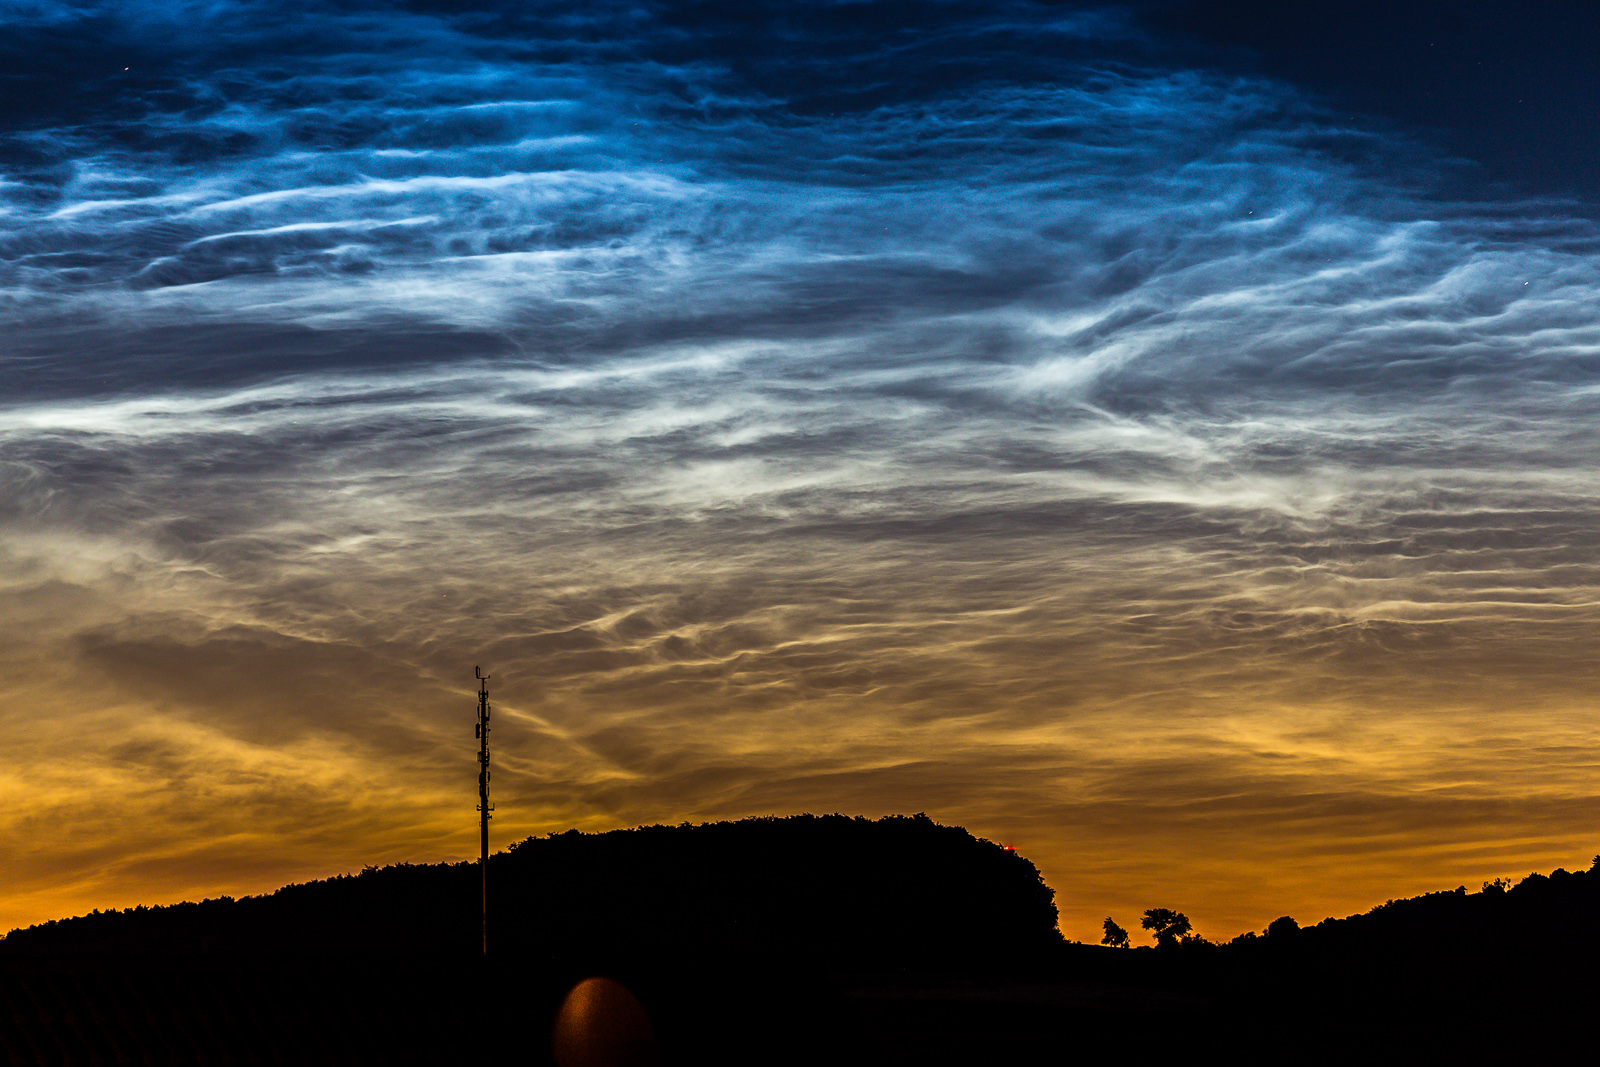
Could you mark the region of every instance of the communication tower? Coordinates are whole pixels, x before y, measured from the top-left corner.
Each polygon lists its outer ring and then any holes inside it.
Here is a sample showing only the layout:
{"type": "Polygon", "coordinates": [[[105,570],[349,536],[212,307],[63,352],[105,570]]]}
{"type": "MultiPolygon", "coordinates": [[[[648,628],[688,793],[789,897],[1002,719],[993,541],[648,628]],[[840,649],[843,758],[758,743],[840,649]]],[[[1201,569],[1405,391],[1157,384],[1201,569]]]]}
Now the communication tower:
{"type": "Polygon", "coordinates": [[[490,801],[490,751],[488,745],[490,709],[486,684],[490,676],[481,674],[481,668],[475,666],[475,675],[480,684],[478,695],[478,716],[476,735],[479,741],[479,799],[478,810],[480,814],[480,868],[482,892],[482,953],[487,957],[488,927],[487,863],[489,855],[489,841],[488,824],[493,807],[490,801]]]}

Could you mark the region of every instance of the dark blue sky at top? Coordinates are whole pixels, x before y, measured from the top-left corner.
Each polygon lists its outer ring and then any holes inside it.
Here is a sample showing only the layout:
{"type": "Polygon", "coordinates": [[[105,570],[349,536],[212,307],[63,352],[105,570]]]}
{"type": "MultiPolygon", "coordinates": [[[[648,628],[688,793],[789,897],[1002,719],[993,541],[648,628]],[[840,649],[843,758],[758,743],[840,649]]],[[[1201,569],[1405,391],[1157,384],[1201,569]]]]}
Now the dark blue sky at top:
{"type": "MultiPolygon", "coordinates": [[[[1203,66],[1282,78],[1338,108],[1383,116],[1437,138],[1498,176],[1593,196],[1600,149],[1586,131],[1600,105],[1592,58],[1600,41],[1600,13],[1580,0],[1557,0],[1526,6],[1445,0],[1288,5],[1261,0],[1152,0],[1120,5],[1069,0],[983,4],[888,0],[844,3],[595,3],[577,10],[542,4],[334,3],[287,19],[271,4],[242,8],[177,5],[163,18],[159,4],[10,4],[0,116],[16,130],[88,125],[121,144],[202,158],[247,148],[248,138],[175,143],[140,123],[158,114],[202,113],[245,85],[197,85],[213,73],[256,68],[286,91],[298,64],[349,62],[353,71],[376,49],[399,46],[392,58],[442,45],[447,52],[477,46],[511,63],[695,65],[735,96],[760,93],[774,109],[799,114],[848,111],[957,92],[978,84],[1070,81],[1073,62],[1203,66]],[[1088,12],[1100,17],[1105,32],[1093,38],[1051,31],[1088,12]]],[[[12,144],[18,162],[32,154],[12,144]]]]}
{"type": "Polygon", "coordinates": [[[1149,6],[1153,23],[1219,50],[1211,61],[1280,78],[1353,115],[1380,117],[1435,148],[1459,155],[1472,163],[1461,176],[1462,190],[1484,195],[1486,185],[1500,181],[1520,190],[1573,195],[1593,201],[1600,192],[1600,145],[1591,133],[1600,110],[1600,83],[1591,60],[1600,46],[1600,9],[1579,0],[1560,0],[1522,5],[1479,0],[1427,0],[1278,4],[1263,0],[1177,0],[1149,6]]]}
{"type": "MultiPolygon", "coordinates": [[[[174,188],[209,174],[212,188],[184,204],[433,175],[480,177],[510,171],[657,172],[694,185],[811,188],[883,192],[890,238],[944,185],[999,205],[1011,191],[1084,175],[1104,188],[1212,159],[1228,145],[1271,144],[1278,157],[1250,180],[1292,183],[1314,169],[1336,177],[1345,196],[1364,175],[1368,213],[1420,195],[1440,201],[1429,214],[1460,214],[1452,202],[1577,195],[1580,201],[1539,215],[1583,213],[1599,149],[1582,122],[1594,107],[1596,17],[1577,4],[1553,4],[1511,17],[1494,4],[1030,3],[476,4],[329,3],[310,9],[263,4],[28,3],[11,6],[0,54],[0,159],[12,212],[0,242],[0,263],[24,281],[16,307],[26,318],[0,382],[21,391],[136,389],[167,353],[214,350],[162,372],[202,386],[262,370],[486,357],[537,347],[544,356],[677,337],[820,329],[861,314],[862,277],[791,278],[787,297],[757,308],[698,308],[689,316],[654,311],[597,321],[565,305],[528,309],[479,328],[391,308],[350,330],[292,315],[102,322],[54,299],[107,286],[144,290],[307,269],[335,278],[462,253],[570,248],[638,237],[656,208],[604,197],[525,221],[469,211],[447,193],[416,190],[418,224],[394,208],[413,194],[396,192],[357,241],[337,227],[262,234],[294,211],[176,212],[174,188]],[[92,365],[56,358],[62,338],[95,337],[92,365]]],[[[1021,248],[998,222],[985,268],[942,274],[903,263],[870,279],[886,296],[950,308],[1008,303],[1063,281],[1055,249],[1021,248]]],[[[1133,285],[1153,266],[1111,243],[1115,266],[1089,288],[1133,285]]],[[[716,220],[692,240],[717,241],[716,220]]]]}

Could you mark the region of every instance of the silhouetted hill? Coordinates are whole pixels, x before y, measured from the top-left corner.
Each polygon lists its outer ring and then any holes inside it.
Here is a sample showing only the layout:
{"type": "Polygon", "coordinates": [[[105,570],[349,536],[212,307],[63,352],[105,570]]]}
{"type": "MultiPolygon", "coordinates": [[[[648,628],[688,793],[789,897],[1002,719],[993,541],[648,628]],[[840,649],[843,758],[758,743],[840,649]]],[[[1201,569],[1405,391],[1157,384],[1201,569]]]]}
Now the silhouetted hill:
{"type": "Polygon", "coordinates": [[[1315,958],[1324,966],[1342,962],[1357,966],[1366,961],[1425,958],[1433,967],[1446,960],[1483,961],[1491,959],[1554,960],[1593,955],[1600,947],[1600,869],[1574,873],[1559,869],[1548,876],[1534,872],[1518,883],[1486,884],[1481,892],[1468,892],[1465,887],[1389,901],[1365,913],[1340,919],[1330,918],[1304,929],[1288,928],[1271,936],[1245,935],[1229,943],[1228,950],[1247,959],[1315,958]]]}
{"type": "Polygon", "coordinates": [[[1514,885],[1426,894],[1302,929],[1287,918],[1273,922],[1270,935],[1129,951],[1059,941],[1051,893],[1026,859],[922,816],[885,818],[801,817],[531,838],[492,860],[492,960],[476,959],[478,886],[476,865],[404,865],[294,886],[260,897],[97,914],[16,931],[0,944],[0,1061],[106,1063],[448,1063],[464,1057],[465,1042],[492,1060],[549,1065],[548,1036],[556,1005],[580,977],[609,974],[634,992],[660,1038],[661,1064],[1016,1065],[1086,1058],[1193,1059],[1207,1052],[1246,1062],[1414,1061],[1586,1053],[1593,1047],[1592,1005],[1600,995],[1600,871],[1533,875],[1514,885]]]}
{"type": "Polygon", "coordinates": [[[639,999],[658,1037],[662,1065],[900,1063],[885,1044],[866,1032],[830,974],[918,967],[950,970],[1012,968],[1059,947],[1052,893],[1031,863],[1007,849],[920,815],[879,819],[803,816],[531,838],[490,859],[491,956],[479,958],[479,874],[476,863],[395,866],[291,886],[262,896],[103,912],[12,931],[0,945],[0,1062],[105,1064],[445,1064],[475,1059],[549,1066],[549,1034],[556,1007],[579,979],[599,974],[620,980],[639,999]]]}
{"type": "Polygon", "coordinates": [[[1314,1025],[1345,1047],[1389,1035],[1416,1054],[1437,1057],[1443,1049],[1482,1057],[1491,1048],[1524,1056],[1536,1050],[1568,1052],[1593,1044],[1592,1006],[1600,992],[1600,974],[1593,965],[1600,947],[1600,871],[1570,873],[1559,869],[1548,876],[1535,873],[1509,888],[1497,884],[1475,893],[1460,889],[1389,901],[1363,914],[1323,921],[1301,930],[1285,923],[1269,936],[1241,937],[1226,945],[1186,955],[1212,958],[1198,965],[1230,988],[1229,999],[1258,1005],[1264,1025],[1281,1032],[1314,1025]]]}
{"type": "Polygon", "coordinates": [[[1409,959],[1436,970],[1454,960],[1475,970],[1492,961],[1517,961],[1521,967],[1543,959],[1553,964],[1600,955],[1600,858],[1590,871],[1533,873],[1515,884],[1504,878],[1471,893],[1465,887],[1390,900],[1363,913],[1324,920],[1304,928],[1287,915],[1272,922],[1264,932],[1249,931],[1226,942],[1211,941],[1198,934],[1177,939],[1164,949],[1142,946],[1132,953],[1077,944],[1076,951],[1089,950],[1095,967],[1164,967],[1168,973],[1189,969],[1277,972],[1288,965],[1369,967],[1372,981],[1381,981],[1409,959]]]}
{"type": "MultiPolygon", "coordinates": [[[[490,859],[490,932],[492,951],[524,959],[630,961],[764,957],[828,967],[896,967],[1006,958],[1046,950],[1058,941],[1053,895],[1031,863],[1014,852],[919,815],[879,819],[804,815],[699,825],[651,826],[591,835],[573,831],[524,841],[490,859]]],[[[70,953],[192,955],[312,954],[362,957],[472,954],[479,944],[479,876],[476,863],[392,866],[283,888],[269,895],[97,913],[13,931],[0,944],[0,955],[70,953]]]]}

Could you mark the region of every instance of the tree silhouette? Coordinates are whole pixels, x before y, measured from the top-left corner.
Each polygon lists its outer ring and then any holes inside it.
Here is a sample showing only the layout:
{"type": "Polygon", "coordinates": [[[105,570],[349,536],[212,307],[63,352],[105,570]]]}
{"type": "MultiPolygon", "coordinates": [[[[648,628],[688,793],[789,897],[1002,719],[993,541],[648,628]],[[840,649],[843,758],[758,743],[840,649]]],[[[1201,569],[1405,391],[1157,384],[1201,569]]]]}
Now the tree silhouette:
{"type": "Polygon", "coordinates": [[[1297,921],[1290,916],[1285,915],[1273,920],[1264,930],[1265,936],[1283,938],[1299,933],[1301,928],[1297,921]]]}
{"type": "Polygon", "coordinates": [[[1101,944],[1116,948],[1130,948],[1129,936],[1126,930],[1118,925],[1111,917],[1106,917],[1103,926],[1104,934],[1101,944]]]}
{"type": "Polygon", "coordinates": [[[1184,914],[1164,908],[1153,908],[1146,911],[1141,920],[1142,928],[1153,932],[1159,947],[1174,947],[1192,928],[1190,921],[1184,914]]]}

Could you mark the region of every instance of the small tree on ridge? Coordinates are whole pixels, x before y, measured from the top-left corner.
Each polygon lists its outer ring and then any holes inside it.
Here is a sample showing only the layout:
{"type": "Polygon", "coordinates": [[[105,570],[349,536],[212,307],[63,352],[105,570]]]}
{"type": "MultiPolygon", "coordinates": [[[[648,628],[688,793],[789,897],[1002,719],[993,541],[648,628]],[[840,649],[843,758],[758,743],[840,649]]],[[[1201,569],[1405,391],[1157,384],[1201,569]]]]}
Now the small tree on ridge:
{"type": "Polygon", "coordinates": [[[1141,926],[1155,935],[1158,947],[1174,947],[1192,928],[1190,921],[1184,914],[1164,908],[1153,908],[1146,911],[1141,920],[1141,926]]]}

